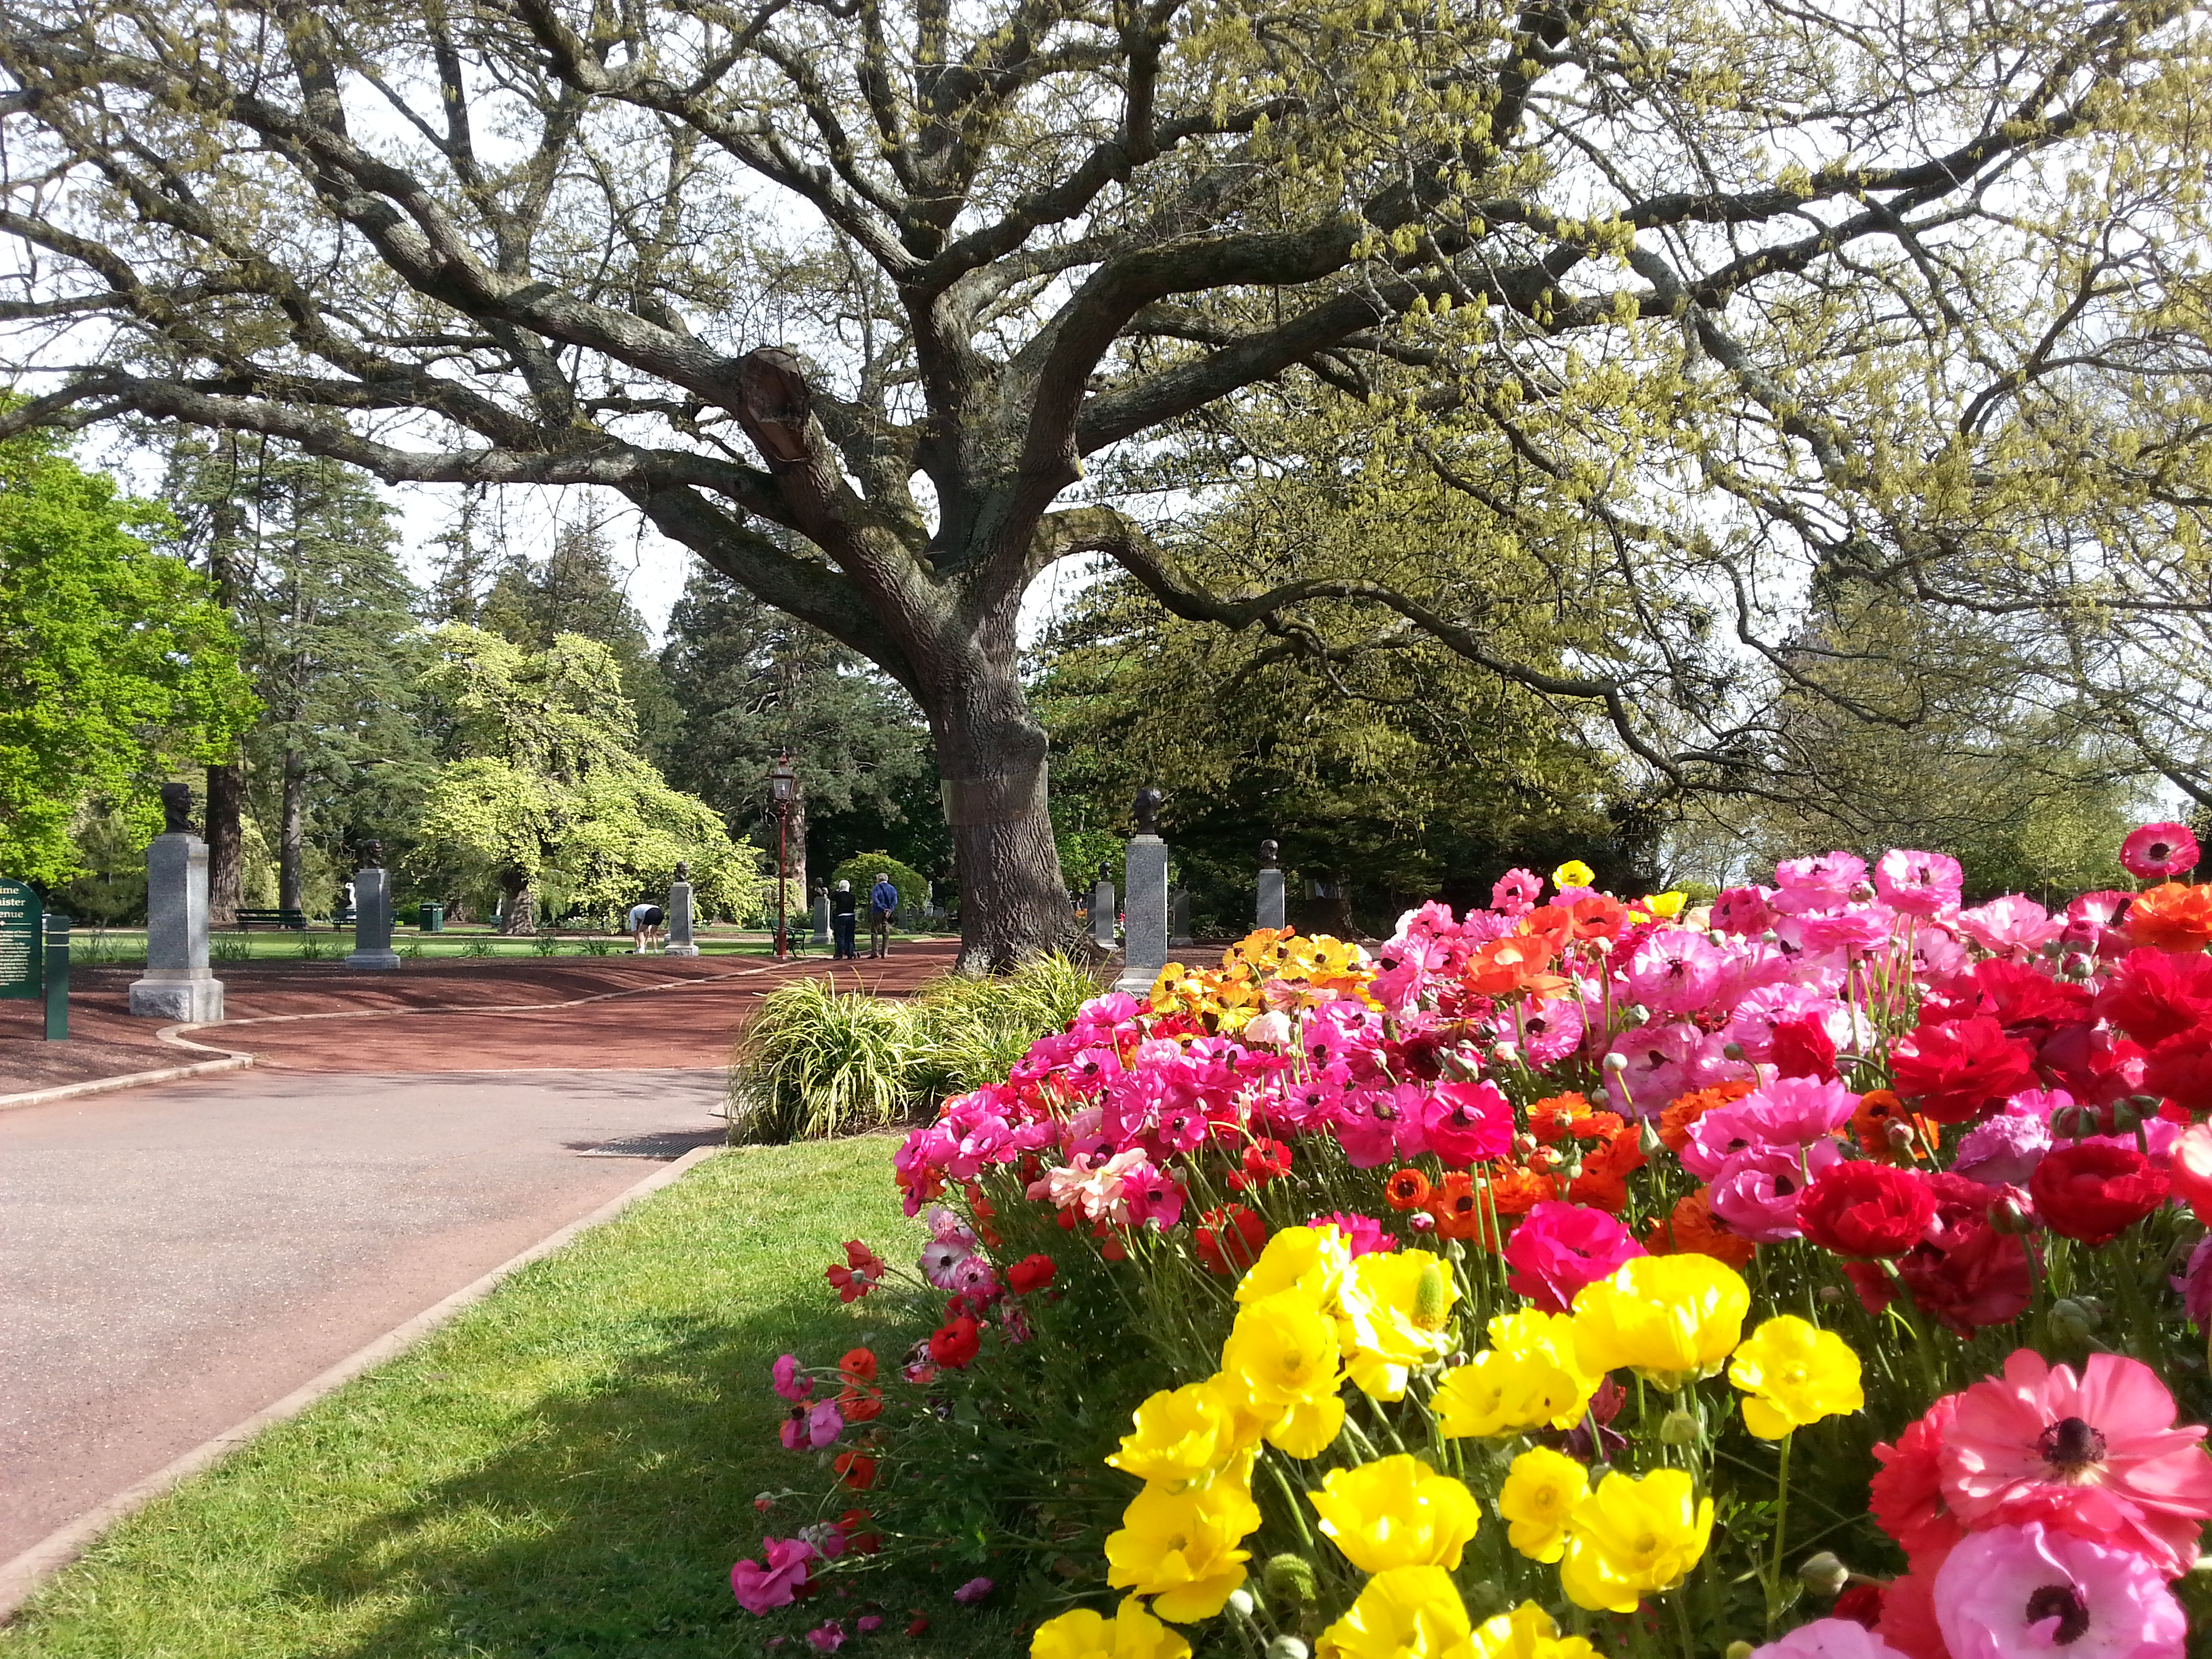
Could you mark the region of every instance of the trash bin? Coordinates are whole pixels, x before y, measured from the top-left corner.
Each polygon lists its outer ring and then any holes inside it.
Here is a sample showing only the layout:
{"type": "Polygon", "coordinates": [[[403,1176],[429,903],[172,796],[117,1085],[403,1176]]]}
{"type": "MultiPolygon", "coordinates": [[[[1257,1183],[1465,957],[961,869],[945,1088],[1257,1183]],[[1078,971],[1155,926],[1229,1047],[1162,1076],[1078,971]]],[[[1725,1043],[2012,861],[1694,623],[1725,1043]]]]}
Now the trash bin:
{"type": "Polygon", "coordinates": [[[423,902],[419,907],[419,929],[425,933],[439,933],[443,931],[446,908],[441,903],[423,902]]]}

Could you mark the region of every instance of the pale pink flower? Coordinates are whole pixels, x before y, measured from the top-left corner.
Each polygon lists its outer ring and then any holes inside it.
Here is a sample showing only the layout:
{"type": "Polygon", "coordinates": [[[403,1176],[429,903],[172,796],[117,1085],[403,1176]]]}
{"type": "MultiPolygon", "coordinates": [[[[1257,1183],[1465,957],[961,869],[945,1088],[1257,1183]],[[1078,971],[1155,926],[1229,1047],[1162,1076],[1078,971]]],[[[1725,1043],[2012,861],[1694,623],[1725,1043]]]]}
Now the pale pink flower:
{"type": "Polygon", "coordinates": [[[1994,953],[2020,957],[2029,956],[2061,934],[2065,923],[2052,917],[2042,905],[2023,895],[2012,894],[1957,915],[1955,925],[1960,933],[1994,953]]]}
{"type": "Polygon", "coordinates": [[[948,1240],[933,1239],[923,1246],[918,1258],[919,1267],[927,1282],[937,1288],[949,1291],[956,1289],[956,1273],[970,1258],[969,1249],[948,1240]]]}
{"type": "Polygon", "coordinates": [[[1609,1046],[1609,1052],[1622,1056],[1627,1061],[1625,1069],[1605,1068],[1606,1086],[1614,1109],[1635,1115],[1656,1115],[1680,1094],[1694,1086],[1691,1072],[1698,1054],[1702,1033],[1686,1023],[1653,1024],[1621,1032],[1609,1046]]]}
{"type": "Polygon", "coordinates": [[[2002,1379],[1989,1378],[1965,1390],[1942,1453],[1942,1489],[1948,1505],[1970,1526],[2038,1521],[2142,1555],[2169,1578],[2193,1566],[2204,1521],[2212,1516],[2212,1460],[2203,1446],[2203,1425],[2176,1425],[2174,1401],[2153,1370],[2137,1360],[2110,1353],[2092,1354],[2080,1376],[2023,1347],[2008,1357],[2002,1379]]]}
{"type": "Polygon", "coordinates": [[[1510,871],[1493,885],[1491,908],[1503,914],[1515,915],[1524,914],[1533,908],[1542,891],[1542,878],[1524,868],[1516,868],[1510,871]]]}
{"type": "Polygon", "coordinates": [[[1958,903],[1963,890],[1963,872],[1958,860],[1940,854],[1894,848],[1882,855],[1875,866],[1874,878],[1876,892],[1884,902],[1902,914],[1923,918],[1931,917],[1958,903]]]}
{"type": "Polygon", "coordinates": [[[1802,915],[1839,908],[1854,900],[1867,878],[1868,868],[1865,860],[1848,852],[1836,849],[1825,854],[1783,861],[1776,868],[1777,890],[1768,902],[1772,908],[1785,915],[1802,915]]]}
{"type": "Polygon", "coordinates": [[[1296,1034],[1290,1016],[1279,1010],[1267,1010],[1245,1024],[1239,1034],[1242,1040],[1248,1044],[1281,1047],[1289,1045],[1296,1034]]]}
{"type": "Polygon", "coordinates": [[[2050,1113],[2057,1106],[2072,1104],[2072,1097],[2063,1091],[2046,1091],[2033,1090],[2011,1097],[2000,1114],[1980,1121],[1966,1134],[1953,1161],[1952,1173],[1991,1186],[2024,1186],[2051,1146],[2050,1113]]]}
{"type": "Polygon", "coordinates": [[[844,1426],[842,1416],[833,1401],[822,1401],[805,1411],[795,1407],[781,1425],[781,1437],[787,1450],[820,1449],[836,1442],[844,1426]]]}
{"type": "Polygon", "coordinates": [[[1935,1619],[1953,1659],[2019,1659],[2029,1654],[2055,1653],[2070,1659],[2183,1659],[2188,1620],[2154,1565],[2136,1554],[2031,1522],[1970,1534],[1952,1551],[1934,1578],[1935,1619]]]}
{"type": "Polygon", "coordinates": [[[1801,1626],[1778,1640],[1753,1649],[1749,1659],[1906,1659],[1904,1655],[1863,1626],[1850,1619],[1821,1619],[1801,1626]]]}
{"type": "Polygon", "coordinates": [[[1737,1235],[1755,1243],[1773,1243],[1801,1237],[1796,1216],[1800,1191],[1842,1156],[1834,1140],[1823,1140],[1805,1147],[1768,1146],[1734,1153],[1721,1167],[1711,1183],[1708,1200],[1711,1211],[1737,1235]]]}
{"type": "Polygon", "coordinates": [[[1127,1207],[1121,1198],[1124,1175],[1147,1161],[1142,1148],[1130,1148],[1099,1162],[1089,1154],[1077,1154],[1069,1165],[1053,1169],[1028,1188],[1026,1195],[1032,1200],[1047,1200],[1061,1210],[1078,1209],[1087,1220],[1118,1225],[1127,1224],[1127,1207]]]}
{"type": "Polygon", "coordinates": [[[1728,957],[1704,936],[1683,927],[1656,931],[1637,946],[1627,969],[1628,988],[1633,1000],[1661,1015],[1689,1014],[1703,1010],[1711,1003],[1728,969],[1728,957]]]}

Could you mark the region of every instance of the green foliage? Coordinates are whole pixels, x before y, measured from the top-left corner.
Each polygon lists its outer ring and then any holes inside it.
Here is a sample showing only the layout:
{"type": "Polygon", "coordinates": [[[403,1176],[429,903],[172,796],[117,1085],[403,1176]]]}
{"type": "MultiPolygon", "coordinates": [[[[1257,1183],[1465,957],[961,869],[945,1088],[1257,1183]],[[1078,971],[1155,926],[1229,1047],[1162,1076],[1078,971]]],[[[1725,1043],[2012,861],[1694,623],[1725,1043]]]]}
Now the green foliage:
{"type": "Polygon", "coordinates": [[[452,714],[455,744],[464,756],[441,769],[426,801],[414,872],[423,880],[447,879],[465,890],[495,887],[506,897],[508,930],[530,931],[540,904],[553,915],[573,911],[606,919],[648,892],[664,890],[679,860],[690,862],[696,901],[704,916],[749,914],[762,883],[750,848],[731,841],[719,817],[708,804],[670,788],[654,767],[634,752],[635,721],[612,653],[592,640],[564,634],[545,653],[528,653],[497,635],[453,623],[433,635],[440,657],[424,683],[452,714]]]}
{"type": "Polygon", "coordinates": [[[854,854],[837,865],[826,879],[833,889],[839,879],[850,881],[856,904],[857,924],[863,931],[866,928],[871,892],[878,873],[887,874],[900,896],[896,917],[896,925],[904,927],[917,927],[928,884],[918,872],[883,852],[854,854]]]}
{"type": "Polygon", "coordinates": [[[947,975],[902,1001],[838,988],[832,976],[809,976],[771,992],[739,1039],[730,1081],[733,1136],[749,1142],[779,1142],[860,1133],[900,1122],[932,1109],[941,1099],[1000,1080],[1039,1036],[1064,1028],[1081,1003],[1102,988],[1087,969],[1056,956],[1031,959],[1003,978],[947,975]]]}
{"type": "Polygon", "coordinates": [[[252,691],[239,668],[236,635],[204,580],[181,561],[149,547],[173,526],[158,505],[118,495],[112,480],[78,469],[53,436],[32,435],[0,442],[0,872],[42,884],[63,882],[89,867],[71,833],[88,796],[117,803],[129,818],[174,769],[225,757],[256,710],[252,691]]]}

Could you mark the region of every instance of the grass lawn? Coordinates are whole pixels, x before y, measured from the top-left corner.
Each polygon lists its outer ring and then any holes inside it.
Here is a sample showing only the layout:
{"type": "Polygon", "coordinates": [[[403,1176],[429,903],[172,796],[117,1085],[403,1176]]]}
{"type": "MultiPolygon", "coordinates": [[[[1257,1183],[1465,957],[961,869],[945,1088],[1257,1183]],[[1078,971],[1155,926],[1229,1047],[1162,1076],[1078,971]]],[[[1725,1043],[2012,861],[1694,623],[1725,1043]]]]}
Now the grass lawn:
{"type": "MultiPolygon", "coordinates": [[[[806,1472],[775,1440],[782,1407],[767,1383],[777,1352],[834,1355],[870,1325],[866,1304],[842,1310],[820,1276],[843,1237],[866,1237],[887,1255],[917,1240],[888,1179],[893,1139],[882,1138],[730,1151],[548,1261],[526,1269],[453,1326],[124,1522],[0,1633],[0,1659],[520,1659],[523,1656],[762,1655],[770,1626],[737,1608],[726,1583],[732,1560],[758,1551],[763,1523],[751,1500],[806,1472]]],[[[884,1586],[884,1628],[843,1651],[999,1659],[1026,1651],[1006,1618],[954,1607],[945,1585],[884,1586]],[[909,1607],[931,1614],[928,1636],[904,1637],[909,1607]]],[[[817,1616],[852,1615],[859,1604],[823,1595],[817,1616]]],[[[779,1534],[814,1517],[775,1516],[779,1534]]],[[[813,1652],[794,1638],[779,1654],[813,1652]]]]}

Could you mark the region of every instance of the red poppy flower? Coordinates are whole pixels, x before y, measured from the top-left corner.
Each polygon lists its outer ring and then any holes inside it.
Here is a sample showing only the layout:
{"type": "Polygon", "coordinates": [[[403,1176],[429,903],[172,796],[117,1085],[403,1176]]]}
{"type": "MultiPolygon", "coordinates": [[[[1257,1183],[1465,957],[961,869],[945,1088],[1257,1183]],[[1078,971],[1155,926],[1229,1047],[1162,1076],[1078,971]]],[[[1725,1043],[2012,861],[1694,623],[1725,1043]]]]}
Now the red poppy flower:
{"type": "Polygon", "coordinates": [[[2144,1057],[2143,1087],[2147,1091],[2166,1097],[2192,1112],[2212,1109],[2212,1023],[2177,1033],[2157,1042],[2144,1057]]]}
{"type": "Polygon", "coordinates": [[[2170,1178],[2138,1150],[2099,1144],[2058,1146],[2045,1155],[2030,1177],[2030,1194],[2039,1218],[2052,1232],[2095,1247],[2106,1243],[2166,1201],[2170,1178]]]}
{"type": "Polygon", "coordinates": [[[1900,1256],[1917,1244],[1937,1212],[1936,1194],[1925,1180],[1914,1172],[1877,1163],[1854,1161],[1832,1164],[1799,1193],[1796,1219],[1806,1239],[1844,1256],[1869,1258],[1900,1256]]]}
{"type": "Polygon", "coordinates": [[[1241,1161],[1243,1172],[1256,1185],[1285,1176],[1291,1168],[1292,1156],[1290,1148],[1281,1141],[1273,1139],[1259,1139],[1248,1146],[1243,1152],[1241,1161]]]}
{"type": "Polygon", "coordinates": [[[2094,1012],[2147,1048],[2212,1019],[2212,958],[2140,947],[2127,953],[2118,972],[2095,1000],[2094,1012]]]}
{"type": "Polygon", "coordinates": [[[880,1551],[884,1540],[880,1534],[869,1529],[873,1516],[865,1510],[856,1508],[845,1510],[838,1518],[836,1524],[846,1534],[846,1549],[861,1555],[872,1554],[880,1551]]]}
{"type": "Polygon", "coordinates": [[[864,1346],[856,1346],[847,1352],[839,1361],[839,1370],[845,1378],[856,1385],[875,1382],[878,1373],[878,1361],[872,1350],[864,1346]]]}
{"type": "Polygon", "coordinates": [[[1776,1022],[1771,1028],[1771,1059],[1780,1077],[1832,1081],[1838,1078],[1836,1047],[1821,1020],[1811,1017],[1776,1022]]]}
{"type": "Polygon", "coordinates": [[[1256,1261],[1267,1238],[1265,1219],[1244,1205],[1231,1203],[1205,1212],[1193,1237],[1196,1253],[1208,1271],[1224,1276],[1239,1276],[1256,1261]]]}
{"type": "Polygon", "coordinates": [[[1424,1207],[1430,1195],[1431,1185],[1425,1174],[1416,1168],[1405,1167],[1395,1171],[1385,1182],[1384,1194],[1385,1201],[1392,1209],[1403,1212],[1424,1207]]]}
{"type": "Polygon", "coordinates": [[[848,1422],[868,1422],[879,1417],[883,1409],[881,1392],[874,1388],[848,1384],[836,1395],[836,1403],[842,1413],[848,1422]]]}
{"type": "Polygon", "coordinates": [[[833,1465],[842,1483],[851,1490],[866,1491],[875,1484],[878,1465],[875,1458],[853,1450],[837,1455],[833,1465]]]}
{"type": "Polygon", "coordinates": [[[1050,1256],[1041,1254],[1032,1254],[1012,1264],[1006,1271],[1006,1284],[1015,1294],[1027,1295],[1049,1285],[1056,1274],[1056,1265],[1050,1256]]]}
{"type": "Polygon", "coordinates": [[[963,1316],[952,1319],[932,1334],[928,1341],[930,1357],[938,1365],[963,1370],[975,1358],[980,1347],[979,1327],[975,1318],[963,1316]]]}
{"type": "Polygon", "coordinates": [[[2033,1053],[2027,1043],[2008,1036],[1996,1018],[1985,1015],[1922,1026],[1898,1039],[1893,1048],[1893,1082],[1899,1095],[1917,1102],[1920,1111],[1941,1123],[1961,1123],[1972,1119],[1992,1101],[2003,1099],[2036,1085],[2033,1053]]]}
{"type": "Polygon", "coordinates": [[[841,1303],[848,1304],[866,1295],[884,1276],[887,1265],[861,1242],[854,1239],[844,1242],[847,1261],[842,1264],[834,1264],[825,1270],[825,1276],[837,1291],[841,1303]]]}

